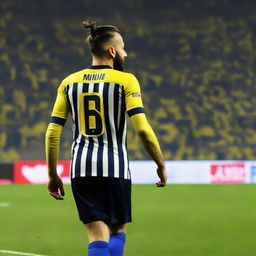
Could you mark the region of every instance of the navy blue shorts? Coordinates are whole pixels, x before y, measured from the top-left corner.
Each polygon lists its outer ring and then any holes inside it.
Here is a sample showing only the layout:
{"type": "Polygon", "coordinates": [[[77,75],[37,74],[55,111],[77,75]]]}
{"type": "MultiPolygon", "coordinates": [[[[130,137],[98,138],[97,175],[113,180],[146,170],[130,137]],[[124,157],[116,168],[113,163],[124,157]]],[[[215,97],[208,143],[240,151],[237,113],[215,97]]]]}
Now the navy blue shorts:
{"type": "Polygon", "coordinates": [[[131,221],[131,180],[105,177],[82,177],[78,178],[71,179],[71,183],[73,194],[77,207],[80,219],[84,224],[89,223],[95,221],[103,221],[109,225],[116,224],[123,224],[131,221]]]}

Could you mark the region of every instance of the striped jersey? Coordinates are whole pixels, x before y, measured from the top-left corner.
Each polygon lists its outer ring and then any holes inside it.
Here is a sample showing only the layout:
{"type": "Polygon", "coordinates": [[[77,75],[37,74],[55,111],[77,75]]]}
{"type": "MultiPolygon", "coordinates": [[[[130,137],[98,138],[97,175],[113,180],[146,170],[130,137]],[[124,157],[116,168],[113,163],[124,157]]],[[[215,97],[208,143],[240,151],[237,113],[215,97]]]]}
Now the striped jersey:
{"type": "Polygon", "coordinates": [[[145,112],[142,104],[140,87],[138,81],[134,75],[112,69],[110,66],[94,66],[72,74],[63,80],[58,89],[57,97],[51,117],[51,122],[64,126],[69,113],[71,114],[73,123],[73,137],[71,161],[71,178],[92,176],[107,177],[111,177],[127,179],[131,179],[129,168],[126,143],[126,121],[125,117],[126,113],[130,116],[145,112]]]}

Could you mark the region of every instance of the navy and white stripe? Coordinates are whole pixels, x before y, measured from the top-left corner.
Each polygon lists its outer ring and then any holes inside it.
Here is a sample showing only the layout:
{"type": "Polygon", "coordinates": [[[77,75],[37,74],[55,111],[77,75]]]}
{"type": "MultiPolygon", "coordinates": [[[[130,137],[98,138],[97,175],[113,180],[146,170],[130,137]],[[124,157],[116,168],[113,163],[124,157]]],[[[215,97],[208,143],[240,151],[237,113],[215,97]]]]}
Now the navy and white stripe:
{"type": "Polygon", "coordinates": [[[71,112],[74,126],[73,134],[74,140],[72,147],[71,178],[89,176],[112,177],[119,178],[130,179],[130,172],[128,166],[128,161],[126,145],[126,127],[125,112],[126,112],[124,91],[122,85],[111,83],[102,82],[100,83],[73,83],[66,86],[65,93],[66,99],[71,112]],[[90,137],[84,136],[81,132],[79,117],[80,113],[79,104],[79,98],[81,93],[91,93],[96,92],[103,96],[105,127],[103,135],[96,137],[90,137]]]}

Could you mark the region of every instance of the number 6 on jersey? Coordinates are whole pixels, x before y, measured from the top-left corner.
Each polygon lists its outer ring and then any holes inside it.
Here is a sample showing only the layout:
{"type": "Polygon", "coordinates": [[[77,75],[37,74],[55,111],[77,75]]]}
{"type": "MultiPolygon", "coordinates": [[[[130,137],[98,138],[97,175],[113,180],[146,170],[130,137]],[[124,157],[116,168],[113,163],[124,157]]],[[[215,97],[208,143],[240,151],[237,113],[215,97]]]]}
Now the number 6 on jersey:
{"type": "Polygon", "coordinates": [[[84,136],[93,137],[101,136],[104,132],[105,127],[104,122],[104,109],[102,97],[99,93],[81,93],[79,99],[80,119],[80,123],[81,131],[84,136]]]}

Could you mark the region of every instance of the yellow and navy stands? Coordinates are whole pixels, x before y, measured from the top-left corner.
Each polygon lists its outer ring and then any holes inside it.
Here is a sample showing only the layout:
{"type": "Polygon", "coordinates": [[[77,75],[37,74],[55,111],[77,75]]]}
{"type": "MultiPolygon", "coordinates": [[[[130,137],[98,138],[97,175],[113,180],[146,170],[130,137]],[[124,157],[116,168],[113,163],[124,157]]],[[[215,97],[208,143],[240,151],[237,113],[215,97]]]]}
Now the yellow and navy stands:
{"type": "MultiPolygon", "coordinates": [[[[91,58],[84,42],[87,33],[82,26],[82,19],[91,18],[102,24],[112,24],[118,26],[124,36],[128,56],[126,70],[135,74],[140,81],[146,113],[158,137],[166,158],[171,160],[224,159],[255,159],[256,153],[256,127],[255,46],[256,20],[254,12],[256,5],[255,1],[202,1],[165,1],[165,6],[159,1],[148,1],[138,0],[124,2],[117,0],[105,3],[101,1],[86,1],[78,0],[74,3],[69,1],[20,1],[7,0],[0,4],[0,121],[0,162],[10,162],[21,159],[44,159],[44,136],[59,84],[67,75],[90,65],[91,58]]],[[[131,159],[144,159],[148,158],[136,139],[130,126],[128,133],[128,145],[131,159]]],[[[60,159],[70,159],[71,132],[70,121],[63,133],[60,159]]]]}

